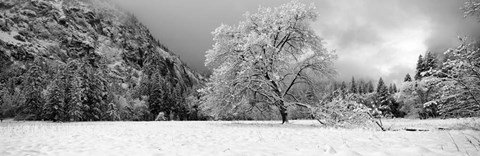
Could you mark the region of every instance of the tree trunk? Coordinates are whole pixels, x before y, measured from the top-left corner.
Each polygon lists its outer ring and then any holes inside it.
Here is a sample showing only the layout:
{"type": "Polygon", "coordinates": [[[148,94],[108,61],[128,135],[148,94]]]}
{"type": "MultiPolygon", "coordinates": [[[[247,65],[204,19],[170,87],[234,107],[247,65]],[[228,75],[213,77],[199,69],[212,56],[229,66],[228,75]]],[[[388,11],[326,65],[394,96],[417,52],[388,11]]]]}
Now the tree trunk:
{"type": "Polygon", "coordinates": [[[283,105],[283,103],[279,106],[279,110],[282,118],[282,124],[287,123],[288,123],[288,118],[287,118],[288,116],[287,109],[285,105],[283,105]]]}

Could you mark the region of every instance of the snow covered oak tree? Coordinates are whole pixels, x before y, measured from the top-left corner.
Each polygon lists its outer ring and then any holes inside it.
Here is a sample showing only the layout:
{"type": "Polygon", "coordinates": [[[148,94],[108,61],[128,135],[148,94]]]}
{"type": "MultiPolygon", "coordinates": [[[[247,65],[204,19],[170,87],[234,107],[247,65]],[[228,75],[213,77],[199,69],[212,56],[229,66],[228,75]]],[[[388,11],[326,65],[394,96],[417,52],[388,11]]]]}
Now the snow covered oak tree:
{"type": "Polygon", "coordinates": [[[318,15],[313,4],[308,6],[297,1],[293,1],[274,8],[260,7],[257,13],[251,14],[247,12],[245,15],[246,19],[235,26],[221,25],[213,33],[215,43],[212,48],[206,52],[206,66],[214,69],[210,81],[204,89],[205,95],[204,101],[209,108],[214,110],[235,109],[247,105],[254,107],[260,103],[278,109],[282,118],[282,123],[288,122],[287,113],[287,108],[293,105],[310,108],[310,104],[298,102],[297,97],[292,93],[292,88],[298,86],[311,87],[313,78],[325,77],[329,78],[334,75],[333,62],[336,58],[335,52],[326,49],[322,40],[310,26],[311,22],[315,21],[318,15]]]}

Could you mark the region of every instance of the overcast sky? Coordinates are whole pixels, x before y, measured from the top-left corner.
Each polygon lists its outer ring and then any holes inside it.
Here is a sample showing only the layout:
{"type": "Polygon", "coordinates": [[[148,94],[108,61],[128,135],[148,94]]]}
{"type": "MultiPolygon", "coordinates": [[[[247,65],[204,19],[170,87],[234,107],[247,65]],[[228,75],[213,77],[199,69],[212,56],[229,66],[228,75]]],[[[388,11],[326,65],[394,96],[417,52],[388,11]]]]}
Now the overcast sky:
{"type": "MultiPolygon", "coordinates": [[[[442,53],[448,48],[458,45],[458,36],[468,35],[472,32],[480,32],[480,27],[474,19],[464,19],[461,9],[465,0],[309,0],[300,2],[314,3],[319,13],[319,19],[311,25],[321,37],[325,39],[328,49],[336,50],[339,58],[336,62],[339,80],[350,80],[353,75],[358,79],[377,79],[382,76],[387,82],[401,83],[406,73],[414,75],[416,62],[419,55],[429,51],[442,53]]],[[[136,15],[138,19],[150,29],[152,34],[173,51],[192,68],[200,72],[207,70],[204,65],[205,53],[213,44],[211,32],[221,24],[233,25],[244,19],[243,14],[247,11],[254,12],[260,6],[274,7],[289,1],[286,0],[138,0],[118,0],[121,5],[136,15]]]]}

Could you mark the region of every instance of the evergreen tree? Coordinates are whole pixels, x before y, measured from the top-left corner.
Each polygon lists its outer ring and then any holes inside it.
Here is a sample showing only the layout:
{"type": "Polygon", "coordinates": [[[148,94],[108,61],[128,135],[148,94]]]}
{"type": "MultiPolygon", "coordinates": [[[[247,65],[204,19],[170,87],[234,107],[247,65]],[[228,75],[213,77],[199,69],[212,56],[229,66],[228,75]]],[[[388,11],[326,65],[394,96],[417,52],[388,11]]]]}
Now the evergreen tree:
{"type": "Polygon", "coordinates": [[[427,52],[427,53],[424,59],[423,66],[423,71],[421,71],[426,73],[422,76],[424,77],[431,76],[432,74],[432,73],[428,71],[433,70],[435,70],[437,67],[437,63],[436,56],[430,52],[427,52]]]}
{"type": "Polygon", "coordinates": [[[71,115],[73,109],[75,108],[73,103],[74,103],[73,99],[79,95],[74,94],[76,89],[74,86],[78,81],[74,81],[74,80],[79,77],[76,77],[75,73],[78,67],[77,65],[77,61],[75,60],[69,60],[65,66],[60,66],[56,84],[61,90],[62,95],[61,99],[63,99],[64,107],[65,114],[62,120],[67,121],[74,120],[72,114],[71,115]]]}
{"type": "Polygon", "coordinates": [[[64,117],[64,102],[61,91],[60,87],[57,84],[55,80],[51,85],[48,91],[48,94],[46,103],[43,108],[44,112],[44,119],[47,120],[51,120],[55,121],[62,120],[64,117]]]}
{"type": "Polygon", "coordinates": [[[432,73],[428,71],[437,69],[437,63],[436,56],[430,52],[427,52],[424,58],[420,55],[417,61],[417,65],[416,70],[415,80],[419,80],[423,78],[423,77],[427,77],[432,75],[432,73]]]}
{"type": "Polygon", "coordinates": [[[388,92],[391,94],[393,94],[394,93],[393,89],[393,85],[391,83],[388,88],[388,92]]]}
{"type": "Polygon", "coordinates": [[[409,73],[407,73],[404,79],[404,82],[411,82],[412,80],[411,75],[410,77],[409,73]]]}
{"type": "Polygon", "coordinates": [[[87,83],[86,94],[87,98],[86,104],[88,107],[86,111],[87,111],[87,117],[89,120],[93,120],[97,121],[103,119],[105,115],[105,113],[108,107],[108,105],[106,102],[106,80],[103,79],[98,72],[96,68],[90,67],[88,71],[87,83]]]}
{"type": "Polygon", "coordinates": [[[342,81],[341,86],[342,87],[340,87],[342,92],[346,92],[347,91],[347,87],[345,81],[342,81]]]}
{"type": "Polygon", "coordinates": [[[105,84],[106,84],[99,74],[93,66],[94,65],[98,67],[98,65],[93,63],[89,57],[85,57],[73,61],[71,64],[71,68],[75,69],[71,82],[71,87],[68,94],[69,94],[71,98],[68,102],[67,106],[70,119],[76,121],[101,120],[106,112],[107,106],[104,101],[106,93],[105,84]]]}
{"type": "Polygon", "coordinates": [[[416,71],[416,73],[414,78],[416,79],[414,80],[420,80],[422,77],[421,73],[423,72],[424,68],[424,60],[422,55],[419,55],[417,62],[416,71]]]}
{"type": "Polygon", "coordinates": [[[36,120],[41,118],[43,105],[44,104],[44,100],[42,96],[43,86],[45,82],[44,79],[44,73],[40,65],[41,64],[39,60],[35,60],[35,62],[28,68],[27,72],[24,76],[23,90],[22,90],[25,94],[25,102],[23,106],[20,106],[20,113],[29,119],[36,120]]]}
{"type": "Polygon", "coordinates": [[[378,93],[386,91],[388,91],[387,87],[386,87],[384,82],[382,78],[380,77],[379,81],[378,82],[376,92],[378,93]]]}
{"type": "Polygon", "coordinates": [[[365,82],[362,80],[361,79],[358,85],[358,93],[360,94],[364,94],[365,92],[364,93],[365,88],[364,90],[365,82]]]}
{"type": "Polygon", "coordinates": [[[150,112],[151,116],[150,120],[154,120],[152,119],[161,112],[166,110],[166,106],[168,101],[165,101],[167,97],[165,97],[166,92],[168,92],[168,90],[163,90],[164,88],[158,82],[154,82],[150,84],[153,85],[152,91],[150,91],[149,96],[147,103],[148,105],[148,109],[150,112]]]}
{"type": "Polygon", "coordinates": [[[104,119],[107,111],[108,107],[106,99],[107,91],[106,89],[107,81],[101,77],[105,76],[99,70],[102,66],[95,60],[97,56],[91,54],[74,60],[70,60],[67,66],[66,70],[73,70],[71,78],[65,75],[61,77],[70,81],[70,85],[68,85],[68,91],[65,95],[70,95],[70,97],[67,101],[66,105],[69,118],[69,120],[80,121],[85,121],[94,120],[96,121],[104,119]]]}
{"type": "Polygon", "coordinates": [[[364,85],[360,84],[359,84],[358,88],[358,92],[359,94],[363,94],[364,93],[363,90],[362,86],[364,85]]]}
{"type": "Polygon", "coordinates": [[[184,109],[184,105],[180,102],[186,97],[186,86],[182,85],[179,83],[173,68],[174,68],[174,63],[164,59],[158,54],[153,54],[148,56],[145,62],[144,70],[146,75],[141,79],[140,85],[137,89],[138,94],[144,96],[148,96],[147,102],[149,114],[149,120],[153,120],[162,111],[169,120],[171,115],[175,116],[179,116],[179,114],[185,114],[184,109]]]}
{"type": "Polygon", "coordinates": [[[393,84],[393,90],[395,94],[396,92],[397,94],[398,90],[395,84],[393,84]]]}
{"type": "Polygon", "coordinates": [[[351,86],[350,92],[353,93],[358,93],[357,87],[354,77],[352,77],[351,86]]]}
{"type": "Polygon", "coordinates": [[[69,120],[74,121],[81,121],[86,120],[84,113],[84,106],[85,108],[84,102],[87,96],[86,97],[85,90],[86,86],[83,80],[78,72],[75,72],[75,74],[72,80],[72,88],[69,94],[71,98],[71,100],[68,104],[68,110],[69,120]]]}
{"type": "MultiPolygon", "coordinates": [[[[389,115],[394,116],[398,116],[398,109],[399,105],[395,100],[392,95],[392,94],[389,93],[389,90],[385,84],[382,78],[380,78],[378,82],[377,89],[377,91],[375,95],[375,104],[382,113],[382,115],[387,116],[389,115]]],[[[393,85],[391,86],[392,90],[393,90],[393,85]]]]}

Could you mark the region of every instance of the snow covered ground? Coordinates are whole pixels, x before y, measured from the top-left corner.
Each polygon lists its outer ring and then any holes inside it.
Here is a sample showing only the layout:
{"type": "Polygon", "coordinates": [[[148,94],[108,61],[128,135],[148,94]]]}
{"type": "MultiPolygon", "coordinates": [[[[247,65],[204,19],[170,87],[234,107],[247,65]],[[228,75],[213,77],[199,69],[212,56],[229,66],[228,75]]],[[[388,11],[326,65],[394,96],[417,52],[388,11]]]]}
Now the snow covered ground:
{"type": "Polygon", "coordinates": [[[400,120],[385,120],[384,124],[388,127],[400,130],[384,132],[370,129],[339,129],[321,127],[316,121],[293,121],[289,124],[281,125],[279,121],[205,121],[197,122],[193,121],[183,122],[178,121],[156,122],[88,122],[66,123],[5,121],[0,124],[0,155],[4,156],[15,155],[86,155],[90,156],[99,155],[149,155],[153,156],[168,155],[321,155],[400,155],[404,156],[425,155],[439,156],[446,155],[459,155],[476,156],[480,155],[480,131],[472,130],[472,126],[479,126],[480,119],[421,120],[398,119],[400,120]],[[403,128],[416,128],[427,129],[430,131],[419,131],[413,132],[401,130],[403,128]],[[439,127],[456,129],[454,130],[438,130],[439,127]]]}

